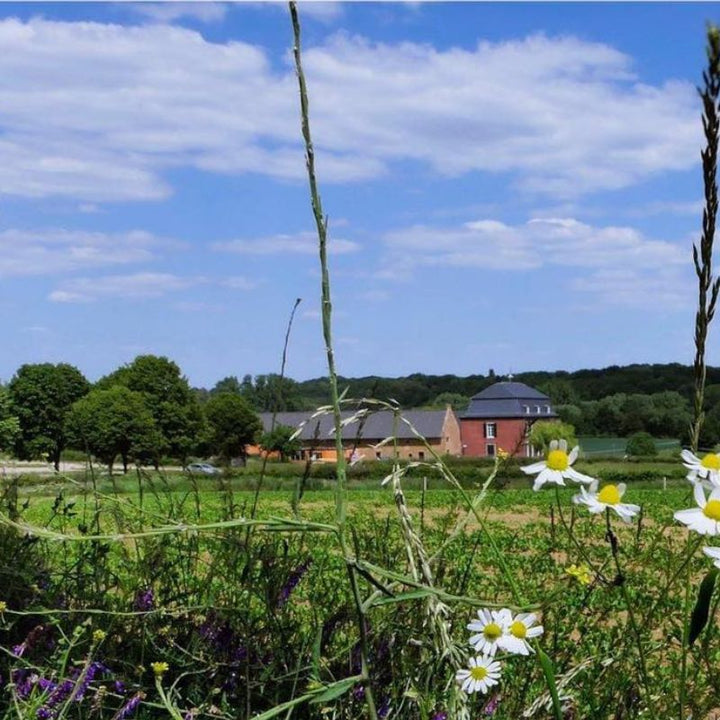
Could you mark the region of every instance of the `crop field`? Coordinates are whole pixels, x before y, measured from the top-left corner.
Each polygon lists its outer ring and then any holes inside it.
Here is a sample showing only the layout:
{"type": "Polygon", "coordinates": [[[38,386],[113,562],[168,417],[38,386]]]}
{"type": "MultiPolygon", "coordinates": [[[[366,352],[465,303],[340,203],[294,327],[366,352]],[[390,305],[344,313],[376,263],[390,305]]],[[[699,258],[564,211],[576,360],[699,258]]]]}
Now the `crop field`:
{"type": "MultiPolygon", "coordinates": [[[[581,449],[582,456],[586,458],[596,456],[624,456],[626,452],[627,438],[619,437],[594,437],[586,436],[578,438],[578,442],[581,449]]],[[[658,451],[663,453],[672,452],[676,452],[680,450],[680,441],[671,439],[656,439],[655,444],[658,451]]]]}
{"type": "MultiPolygon", "coordinates": [[[[57,495],[6,485],[3,514],[14,523],[0,530],[0,587],[6,588],[0,631],[0,675],[13,679],[1,705],[7,718],[55,716],[79,717],[366,718],[359,643],[366,641],[378,717],[430,719],[448,717],[455,684],[452,658],[439,640],[436,613],[440,606],[453,652],[469,654],[467,627],[479,608],[504,607],[533,610],[544,629],[540,644],[553,662],[566,718],[634,717],[652,705],[657,717],[676,716],[680,703],[693,717],[706,718],[716,705],[720,681],[712,669],[718,658],[720,637],[714,619],[688,653],[683,652],[685,625],[698,585],[710,565],[684,527],[673,522],[672,511],[693,506],[689,483],[674,480],[664,492],[658,484],[631,485],[625,500],[642,505],[642,514],[628,526],[612,518],[610,537],[604,516],[590,516],[570,501],[578,487],[533,493],[528,487],[491,489],[469,517],[461,489],[399,492],[390,487],[350,491],[348,521],[360,596],[367,610],[364,634],[357,627],[343,553],[333,529],[334,493],[308,490],[295,506],[288,491],[238,491],[213,481],[191,487],[158,475],[121,494],[67,486],[57,495]],[[424,557],[432,570],[432,588],[418,568],[424,557]],[[676,681],[684,662],[687,681],[681,698],[676,681]],[[420,544],[408,545],[407,527],[411,527],[420,544]]],[[[535,654],[504,659],[502,680],[493,693],[468,697],[470,717],[552,717],[546,682],[535,654]]]]}

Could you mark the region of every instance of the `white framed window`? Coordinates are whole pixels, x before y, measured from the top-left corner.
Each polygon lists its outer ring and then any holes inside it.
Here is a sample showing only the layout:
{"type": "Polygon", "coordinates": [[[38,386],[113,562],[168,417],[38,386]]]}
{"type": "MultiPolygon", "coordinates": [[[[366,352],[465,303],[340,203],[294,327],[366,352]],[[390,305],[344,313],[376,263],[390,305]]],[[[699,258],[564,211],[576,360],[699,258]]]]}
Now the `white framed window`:
{"type": "Polygon", "coordinates": [[[526,406],[528,405],[524,406],[524,410],[526,414],[529,414],[530,412],[530,406],[526,406]]]}
{"type": "Polygon", "coordinates": [[[491,422],[486,422],[484,426],[485,434],[485,438],[489,439],[493,439],[497,437],[497,423],[491,422]]]}

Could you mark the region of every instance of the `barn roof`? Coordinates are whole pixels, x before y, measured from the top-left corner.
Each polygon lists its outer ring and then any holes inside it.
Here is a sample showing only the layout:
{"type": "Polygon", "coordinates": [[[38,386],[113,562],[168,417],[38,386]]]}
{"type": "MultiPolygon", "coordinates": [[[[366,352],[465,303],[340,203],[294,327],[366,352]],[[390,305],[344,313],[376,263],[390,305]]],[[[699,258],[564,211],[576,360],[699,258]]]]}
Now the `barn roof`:
{"type": "MultiPolygon", "coordinates": [[[[407,424],[401,421],[395,422],[395,415],[390,411],[380,411],[367,414],[363,421],[354,422],[343,426],[342,437],[344,441],[362,441],[368,443],[374,443],[394,435],[400,440],[413,439],[415,435],[407,424]]],[[[334,419],[332,413],[311,419],[312,411],[280,412],[276,414],[275,425],[283,425],[296,428],[306,421],[300,437],[303,441],[310,441],[314,439],[325,440],[334,436],[334,419]]],[[[408,410],[402,412],[402,416],[426,439],[443,438],[443,427],[447,410],[408,410]]],[[[272,413],[260,413],[264,430],[268,431],[271,427],[272,413]]],[[[342,411],[341,416],[344,420],[353,416],[356,411],[342,411]]]]}
{"type": "Polygon", "coordinates": [[[558,417],[551,406],[550,397],[523,383],[508,381],[504,381],[493,384],[471,398],[469,406],[459,417],[464,418],[510,418],[525,417],[533,419],[558,417]]]}

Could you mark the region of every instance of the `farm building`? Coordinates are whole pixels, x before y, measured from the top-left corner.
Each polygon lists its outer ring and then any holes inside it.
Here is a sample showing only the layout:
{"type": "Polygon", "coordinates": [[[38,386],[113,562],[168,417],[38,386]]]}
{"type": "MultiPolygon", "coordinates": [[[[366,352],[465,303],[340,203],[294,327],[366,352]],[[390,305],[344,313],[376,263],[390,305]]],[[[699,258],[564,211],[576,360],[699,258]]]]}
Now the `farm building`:
{"type": "MultiPolygon", "coordinates": [[[[364,460],[390,458],[398,454],[400,458],[420,460],[431,458],[423,442],[414,435],[411,428],[403,421],[396,422],[394,414],[390,411],[371,412],[361,420],[344,425],[342,439],[347,459],[364,460]],[[377,448],[372,447],[394,434],[397,439],[397,448],[391,442],[377,448]]],[[[401,414],[425,439],[434,452],[440,455],[461,455],[460,425],[453,409],[449,406],[443,410],[406,410],[401,414]]],[[[311,459],[333,462],[336,458],[333,415],[329,414],[310,419],[312,412],[279,412],[275,418],[275,424],[297,428],[305,422],[300,437],[302,444],[301,458],[306,460],[311,459]]],[[[260,413],[265,432],[271,428],[272,413],[260,413]]],[[[354,411],[342,411],[343,420],[353,416],[354,411]]]]}
{"type": "Polygon", "coordinates": [[[557,416],[552,407],[549,397],[525,384],[511,381],[502,381],[494,384],[472,397],[468,407],[460,416],[462,455],[480,457],[492,457],[501,449],[513,455],[521,457],[531,457],[535,454],[528,441],[528,435],[532,424],[538,420],[556,420],[557,416]]]}

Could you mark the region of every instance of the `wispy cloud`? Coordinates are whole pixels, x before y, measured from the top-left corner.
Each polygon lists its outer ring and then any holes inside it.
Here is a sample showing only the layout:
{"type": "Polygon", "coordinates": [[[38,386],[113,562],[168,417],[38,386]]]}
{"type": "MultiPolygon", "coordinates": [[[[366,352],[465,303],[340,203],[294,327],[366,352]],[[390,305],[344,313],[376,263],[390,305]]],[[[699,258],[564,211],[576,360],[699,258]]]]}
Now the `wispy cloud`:
{"type": "Polygon", "coordinates": [[[690,264],[690,240],[673,241],[648,238],[634,228],[623,226],[595,227],[571,218],[536,218],[515,226],[491,219],[474,221],[453,227],[416,226],[390,233],[384,238],[387,251],[382,268],[375,274],[378,279],[408,279],[418,266],[436,266],[482,269],[488,271],[526,271],[565,268],[574,272],[564,283],[571,290],[594,293],[604,301],[615,304],[678,306],[687,304],[687,275],[690,264]],[[401,268],[400,276],[392,268],[401,268]]]}
{"type": "Polygon", "coordinates": [[[171,0],[166,0],[162,2],[128,2],[123,5],[136,13],[153,20],[160,22],[170,22],[183,18],[189,18],[206,22],[214,22],[222,20],[227,12],[227,4],[207,0],[195,0],[191,2],[179,2],[171,0]]]}
{"type": "MultiPolygon", "coordinates": [[[[534,193],[572,196],[597,190],[623,188],[662,172],[684,169],[695,163],[701,138],[693,83],[678,80],[650,85],[633,76],[633,60],[610,46],[569,37],[535,36],[504,42],[481,42],[473,49],[440,49],[411,42],[384,44],[341,33],[305,51],[305,65],[313,91],[313,112],[318,168],[325,182],[367,180],[391,173],[394,162],[412,160],[446,177],[477,171],[512,173],[518,186],[534,193]]],[[[297,124],[296,81],[289,56],[286,68],[278,73],[261,47],[241,42],[213,43],[191,29],[159,23],[132,27],[86,22],[55,22],[36,18],[25,23],[13,18],[0,22],[0,71],[1,193],[31,197],[60,195],[91,203],[114,200],[161,200],[173,191],[163,176],[166,168],[184,166],[225,173],[257,173],[278,178],[302,179],[304,170],[297,124]]],[[[153,13],[188,12],[169,3],[148,6],[153,13]]],[[[215,13],[214,5],[193,3],[196,12],[215,13]]],[[[316,12],[338,12],[320,2],[316,12]]]]}
{"type": "MultiPolygon", "coordinates": [[[[211,247],[216,251],[255,255],[271,255],[283,253],[317,254],[317,235],[311,232],[302,232],[294,234],[281,234],[259,238],[239,239],[213,243],[211,247]]],[[[345,254],[355,252],[360,249],[360,245],[353,241],[333,237],[328,242],[328,253],[345,254]]]]}
{"type": "Polygon", "coordinates": [[[102,299],[126,299],[137,300],[161,297],[169,293],[185,290],[207,281],[203,277],[181,277],[172,274],[143,272],[129,275],[119,275],[96,278],[76,278],[68,280],[50,294],[49,299],[54,302],[63,303],[77,303],[90,302],[102,299]]]}
{"type": "Polygon", "coordinates": [[[141,231],[125,233],[104,233],[57,229],[48,229],[33,231],[17,229],[9,229],[0,232],[0,277],[35,275],[53,275],[90,268],[151,261],[159,249],[178,248],[179,243],[141,231]]]}

